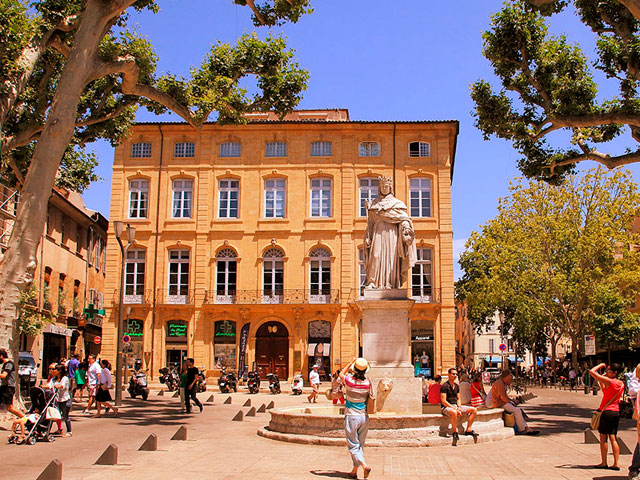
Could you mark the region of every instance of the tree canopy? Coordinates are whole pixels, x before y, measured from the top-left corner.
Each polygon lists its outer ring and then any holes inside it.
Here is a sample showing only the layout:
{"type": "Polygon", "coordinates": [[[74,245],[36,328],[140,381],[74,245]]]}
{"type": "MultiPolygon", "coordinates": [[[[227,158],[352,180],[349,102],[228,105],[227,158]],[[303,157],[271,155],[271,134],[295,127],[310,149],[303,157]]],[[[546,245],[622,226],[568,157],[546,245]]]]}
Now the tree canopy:
{"type": "MultiPolygon", "coordinates": [[[[83,92],[78,100],[74,131],[63,156],[57,178],[58,185],[81,191],[97,178],[92,172],[98,161],[83,148],[100,137],[116,145],[125,135],[139,105],[157,113],[172,110],[196,128],[214,112],[219,123],[243,122],[243,113],[260,110],[273,110],[281,114],[288,112],[299,102],[308,76],[296,63],[283,38],[272,35],[261,41],[254,33],[242,36],[235,45],[215,43],[198,68],[192,68],[189,79],[170,74],[157,75],[156,68],[158,59],[150,42],[128,26],[127,8],[158,12],[160,3],[152,0],[87,2],[78,0],[41,0],[28,5],[24,0],[0,0],[0,110],[2,169],[3,180],[19,187],[24,182],[35,147],[43,131],[54,101],[61,101],[65,93],[59,90],[60,79],[77,40],[77,30],[91,9],[100,9],[110,17],[99,34],[100,42],[85,75],[83,92]],[[248,92],[238,81],[247,76],[257,76],[258,92],[248,92]]],[[[298,19],[310,10],[308,0],[234,0],[236,4],[250,6],[255,25],[273,26],[298,19]]]]}
{"type": "Polygon", "coordinates": [[[518,167],[527,177],[557,182],[570,173],[578,162],[592,160],[611,168],[640,161],[640,0],[507,0],[501,11],[492,16],[491,29],[484,33],[484,55],[490,62],[501,85],[496,91],[488,80],[480,80],[471,86],[471,95],[475,103],[476,125],[487,138],[494,136],[510,141],[521,154],[518,167]],[[592,62],[580,47],[564,35],[555,36],[549,32],[548,21],[568,8],[574,8],[580,20],[596,37],[596,57],[592,62]],[[594,76],[594,69],[604,72],[607,82],[615,82],[617,94],[610,98],[600,98],[601,89],[594,76]],[[615,152],[609,141],[624,135],[628,137],[626,151],[615,152]]]}
{"type": "Polygon", "coordinates": [[[640,236],[631,226],[640,209],[640,192],[628,173],[621,170],[609,175],[600,167],[579,178],[571,174],[559,185],[551,185],[543,181],[533,181],[529,184],[517,181],[511,185],[509,196],[500,200],[497,216],[471,235],[459,262],[465,273],[455,286],[458,297],[467,302],[469,319],[480,329],[491,321],[496,311],[502,312],[515,338],[532,348],[541,336],[551,339],[564,335],[571,337],[575,352],[579,351],[581,335],[596,332],[602,340],[618,344],[629,344],[640,329],[640,317],[627,311],[638,292],[640,281],[640,236]]]}

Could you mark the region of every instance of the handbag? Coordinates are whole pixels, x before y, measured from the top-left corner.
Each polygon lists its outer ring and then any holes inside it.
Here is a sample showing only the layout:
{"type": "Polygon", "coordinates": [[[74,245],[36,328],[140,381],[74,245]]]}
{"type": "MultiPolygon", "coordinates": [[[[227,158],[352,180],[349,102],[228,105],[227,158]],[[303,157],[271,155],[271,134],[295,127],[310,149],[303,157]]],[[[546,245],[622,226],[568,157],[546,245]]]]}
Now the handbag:
{"type": "MultiPolygon", "coordinates": [[[[602,413],[602,410],[598,409],[592,414],[592,416],[590,424],[592,430],[598,430],[602,413]]],[[[607,410],[605,409],[614,401],[615,397],[613,397],[605,406],[603,410],[607,410]]],[[[620,398],[621,394],[617,397],[620,398]]]]}
{"type": "Polygon", "coordinates": [[[46,409],[45,414],[45,419],[50,420],[61,420],[61,414],[59,410],[55,407],[51,406],[46,409]]]}
{"type": "Polygon", "coordinates": [[[368,415],[376,413],[375,398],[372,394],[371,391],[371,386],[369,390],[369,395],[367,401],[366,409],[368,415]]]}

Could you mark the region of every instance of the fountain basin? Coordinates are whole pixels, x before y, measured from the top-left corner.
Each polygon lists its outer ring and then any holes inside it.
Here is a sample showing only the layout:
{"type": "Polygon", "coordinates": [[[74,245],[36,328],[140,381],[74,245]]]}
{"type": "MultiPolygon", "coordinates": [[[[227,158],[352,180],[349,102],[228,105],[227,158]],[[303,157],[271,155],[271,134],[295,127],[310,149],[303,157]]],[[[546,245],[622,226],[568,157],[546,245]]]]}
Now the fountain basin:
{"type": "MultiPolygon", "coordinates": [[[[346,446],[345,440],[343,406],[324,406],[294,407],[269,411],[271,418],[268,426],[258,429],[258,435],[275,440],[297,443],[337,446],[346,446]]],[[[390,412],[371,414],[366,445],[377,447],[405,447],[451,445],[451,437],[445,436],[448,430],[448,419],[439,413],[416,415],[401,415],[390,412]]],[[[502,408],[479,410],[473,428],[478,435],[476,443],[481,443],[506,439],[514,436],[513,428],[504,427],[502,408]]],[[[459,445],[474,444],[473,437],[460,435],[459,445]]],[[[459,432],[464,431],[459,424],[459,432]]]]}

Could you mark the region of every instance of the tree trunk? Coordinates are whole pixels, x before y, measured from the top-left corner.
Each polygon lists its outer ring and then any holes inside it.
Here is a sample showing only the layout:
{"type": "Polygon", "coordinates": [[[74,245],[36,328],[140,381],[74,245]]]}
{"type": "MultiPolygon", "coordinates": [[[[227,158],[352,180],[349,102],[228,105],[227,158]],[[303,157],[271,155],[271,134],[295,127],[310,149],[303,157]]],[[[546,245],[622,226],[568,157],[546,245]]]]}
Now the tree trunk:
{"type": "Polygon", "coordinates": [[[552,381],[555,385],[556,381],[556,354],[558,338],[554,336],[554,337],[551,338],[551,347],[552,353],[551,351],[552,356],[551,360],[552,374],[552,381]]]}
{"type": "Polygon", "coordinates": [[[61,76],[50,112],[40,138],[36,146],[21,194],[20,204],[7,250],[0,261],[0,348],[7,348],[11,357],[17,361],[19,344],[19,329],[16,321],[20,294],[32,280],[37,261],[36,253],[46,220],[48,202],[62,157],[73,136],[78,103],[87,83],[88,73],[92,65],[105,27],[105,18],[99,0],[88,0],[75,38],[75,42],[61,76]]]}
{"type": "Polygon", "coordinates": [[[578,364],[579,348],[579,338],[580,338],[577,334],[573,334],[571,335],[572,347],[572,361],[571,363],[573,368],[577,370],[579,363],[578,364]]]}

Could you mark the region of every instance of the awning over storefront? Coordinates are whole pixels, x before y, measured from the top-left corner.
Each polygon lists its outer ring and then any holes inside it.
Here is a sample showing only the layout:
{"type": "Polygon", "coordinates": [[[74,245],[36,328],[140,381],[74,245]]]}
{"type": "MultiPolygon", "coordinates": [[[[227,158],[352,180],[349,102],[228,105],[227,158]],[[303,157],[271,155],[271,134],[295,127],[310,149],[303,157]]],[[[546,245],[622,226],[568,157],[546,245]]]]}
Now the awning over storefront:
{"type": "Polygon", "coordinates": [[[71,337],[73,333],[73,331],[74,330],[63,327],[61,327],[53,324],[49,324],[44,327],[43,331],[44,333],[48,333],[65,336],[67,337],[71,337]]]}
{"type": "MultiPolygon", "coordinates": [[[[541,357],[538,357],[537,362],[537,366],[541,366],[543,365],[543,361],[541,357]]],[[[544,363],[548,363],[551,359],[548,357],[546,357],[544,361],[544,363]]]]}
{"type": "MultiPolygon", "coordinates": [[[[506,358],[508,358],[509,362],[515,362],[515,356],[510,356],[506,358]]],[[[524,362],[524,360],[520,357],[518,357],[518,363],[524,362]]]]}

